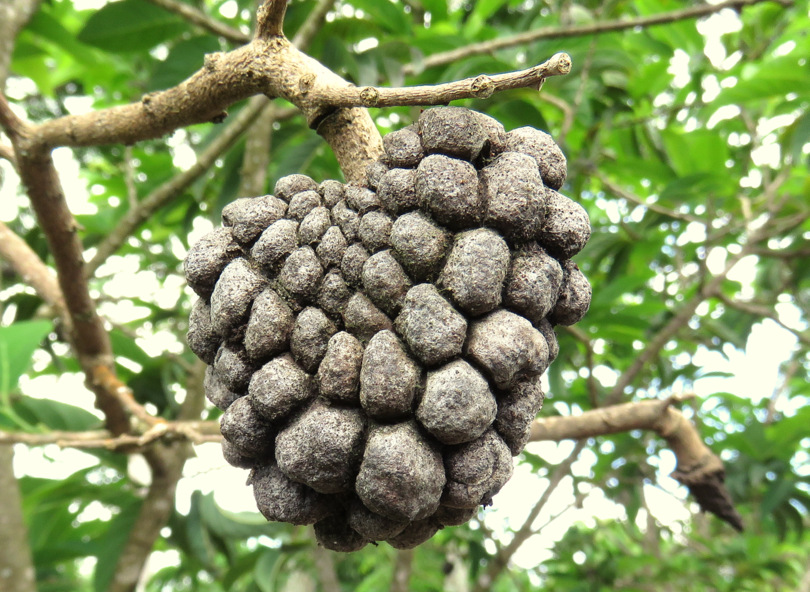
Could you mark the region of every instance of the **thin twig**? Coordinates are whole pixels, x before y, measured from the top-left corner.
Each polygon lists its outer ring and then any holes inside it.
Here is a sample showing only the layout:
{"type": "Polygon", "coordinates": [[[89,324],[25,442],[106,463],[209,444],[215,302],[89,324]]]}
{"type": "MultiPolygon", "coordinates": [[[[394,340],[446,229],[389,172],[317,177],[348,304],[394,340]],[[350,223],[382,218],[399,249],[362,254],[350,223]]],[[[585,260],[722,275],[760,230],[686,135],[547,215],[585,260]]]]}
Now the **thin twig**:
{"type": "Polygon", "coordinates": [[[255,38],[266,40],[275,37],[283,37],[283,22],[287,6],[287,0],[263,0],[257,11],[257,21],[255,34],[255,38]]]}
{"type": "Polygon", "coordinates": [[[555,95],[548,93],[540,93],[538,96],[540,100],[547,102],[561,111],[563,115],[563,122],[561,125],[561,131],[558,135],[557,143],[561,143],[566,134],[563,134],[563,131],[568,130],[573,126],[575,115],[575,111],[569,103],[563,99],[555,95]]]}
{"type": "Polygon", "coordinates": [[[764,423],[768,425],[774,422],[776,414],[777,403],[782,396],[789,390],[790,383],[801,368],[801,362],[799,357],[794,353],[789,362],[780,383],[773,391],[769,400],[767,416],[764,423]]]}
{"type": "MultiPolygon", "coordinates": [[[[97,246],[96,253],[87,265],[88,273],[93,274],[104,261],[126,242],[126,241],[139,226],[150,219],[157,210],[183,192],[199,178],[207,172],[216,159],[235,143],[243,132],[249,127],[267,103],[265,97],[254,97],[205,149],[198,154],[195,164],[158,187],[125,214],[114,228],[97,246]]],[[[284,115],[294,112],[291,108],[284,115]]]]}
{"type": "Polygon", "coordinates": [[[731,299],[718,289],[711,295],[721,301],[727,307],[755,316],[769,319],[794,335],[800,342],[806,346],[810,346],[810,337],[807,333],[786,325],[772,308],[755,303],[731,299]]]}
{"type": "Polygon", "coordinates": [[[491,589],[498,576],[507,566],[510,560],[524,542],[534,534],[533,524],[548,501],[565,476],[569,474],[572,465],[586,444],[586,439],[576,443],[572,452],[560,464],[556,466],[549,478],[549,483],[520,528],[514,533],[514,537],[506,546],[501,548],[490,561],[486,570],[480,575],[473,592],[484,592],[491,589]]]}
{"type": "Polygon", "coordinates": [[[316,6],[309,12],[306,19],[296,32],[291,41],[294,46],[300,49],[305,49],[311,42],[319,30],[326,16],[335,4],[335,0],[320,0],[316,6]]]}
{"type": "Polygon", "coordinates": [[[17,167],[16,162],[16,157],[13,149],[11,146],[5,145],[0,144],[0,158],[9,161],[15,169],[15,171],[17,167]]]}
{"type": "Polygon", "coordinates": [[[141,433],[123,434],[116,435],[108,430],[91,430],[79,432],[54,430],[40,433],[13,431],[0,431],[0,445],[21,443],[30,446],[40,446],[55,444],[61,448],[104,449],[128,453],[140,452],[158,441],[187,440],[195,444],[207,442],[220,442],[222,438],[218,421],[184,420],[157,422],[141,433]]]}
{"type": "Polygon", "coordinates": [[[601,184],[612,194],[625,200],[645,208],[653,212],[675,219],[681,220],[687,222],[704,223],[701,219],[690,214],[677,212],[653,202],[647,201],[630,191],[623,188],[609,179],[608,177],[594,168],[590,172],[595,173],[601,184]]]}
{"type": "Polygon", "coordinates": [[[246,43],[250,41],[250,36],[211,17],[189,4],[173,0],[148,0],[152,3],[180,16],[189,22],[205,30],[213,33],[235,43],[242,44],[246,43]]]}
{"type": "Polygon", "coordinates": [[[588,375],[587,382],[590,405],[595,408],[599,406],[599,389],[594,376],[595,361],[594,356],[593,343],[586,333],[582,329],[572,326],[566,326],[565,330],[581,343],[582,343],[586,351],[586,362],[588,370],[588,375]]]}
{"type": "Polygon", "coordinates": [[[558,53],[542,64],[524,70],[494,75],[480,75],[476,77],[443,84],[405,87],[357,87],[329,88],[319,93],[316,87],[312,92],[316,100],[337,107],[385,107],[444,104],[456,100],[468,98],[487,99],[496,92],[520,88],[538,88],[547,77],[565,75],[571,71],[571,60],[567,53],[558,53]]]}
{"type": "Polygon", "coordinates": [[[130,209],[136,207],[138,202],[138,194],[135,182],[135,175],[132,151],[132,145],[127,145],[124,150],[124,162],[122,163],[125,185],[127,193],[127,199],[130,209]]]}
{"type": "MultiPolygon", "coordinates": [[[[487,54],[497,50],[529,44],[543,39],[558,39],[600,34],[664,24],[706,16],[728,8],[739,10],[745,7],[771,0],[728,0],[717,4],[704,4],[684,9],[631,19],[612,21],[567,27],[546,27],[509,36],[500,37],[487,41],[469,44],[459,48],[430,55],[417,64],[406,64],[403,69],[404,75],[413,75],[424,69],[454,63],[473,55],[487,54]]],[[[782,6],[790,6],[792,2],[781,1],[782,6]]]]}
{"type": "Polygon", "coordinates": [[[786,249],[779,250],[767,248],[754,248],[751,253],[759,256],[776,258],[789,260],[796,259],[802,259],[810,257],[810,248],[786,249]]]}
{"type": "Polygon", "coordinates": [[[605,399],[605,405],[615,405],[623,399],[625,389],[630,386],[635,379],[648,363],[657,357],[662,349],[682,328],[686,326],[698,308],[712,293],[716,291],[736,264],[749,254],[748,245],[744,245],[740,251],[730,259],[723,270],[712,278],[706,285],[703,290],[698,290],[690,299],[683,303],[678,311],[664,326],[657,330],[645,347],[621,375],[616,383],[605,399]]]}

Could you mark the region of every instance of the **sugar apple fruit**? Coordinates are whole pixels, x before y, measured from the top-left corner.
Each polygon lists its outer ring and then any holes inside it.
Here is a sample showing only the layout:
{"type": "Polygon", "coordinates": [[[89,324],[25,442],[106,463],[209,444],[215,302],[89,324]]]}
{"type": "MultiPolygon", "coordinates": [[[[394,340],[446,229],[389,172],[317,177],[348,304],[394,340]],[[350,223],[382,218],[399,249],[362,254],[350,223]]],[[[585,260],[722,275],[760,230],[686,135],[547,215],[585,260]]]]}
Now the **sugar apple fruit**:
{"type": "Polygon", "coordinates": [[[313,525],[319,543],[330,549],[349,552],[383,539],[397,548],[412,548],[433,536],[440,527],[465,523],[502,488],[512,474],[512,460],[528,441],[531,423],[544,402],[539,379],[559,352],[553,326],[577,323],[588,310],[592,289],[572,258],[584,247],[590,235],[589,219],[583,207],[558,192],[566,177],[566,158],[548,134],[526,126],[509,132],[487,115],[454,106],[425,110],[416,124],[384,136],[384,157],[369,166],[367,186],[315,181],[305,175],[290,175],[277,181],[273,195],[235,200],[222,210],[222,224],[190,248],[184,264],[187,282],[199,297],[191,312],[187,343],[206,364],[205,395],[222,411],[223,456],[233,465],[249,469],[257,506],[268,520],[313,525]]]}

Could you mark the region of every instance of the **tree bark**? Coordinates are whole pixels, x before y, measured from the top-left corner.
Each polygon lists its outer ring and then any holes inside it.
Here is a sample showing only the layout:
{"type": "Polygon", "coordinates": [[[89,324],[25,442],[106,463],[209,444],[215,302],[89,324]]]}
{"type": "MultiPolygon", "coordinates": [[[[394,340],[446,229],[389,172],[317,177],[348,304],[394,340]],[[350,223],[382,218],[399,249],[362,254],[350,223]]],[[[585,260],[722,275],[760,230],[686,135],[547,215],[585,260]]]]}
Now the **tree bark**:
{"type": "Polygon", "coordinates": [[[0,553],[0,590],[7,592],[36,592],[35,572],[28,537],[28,531],[22,513],[19,485],[13,473],[13,445],[0,445],[0,498],[3,508],[0,512],[0,537],[2,549],[0,553]]]}

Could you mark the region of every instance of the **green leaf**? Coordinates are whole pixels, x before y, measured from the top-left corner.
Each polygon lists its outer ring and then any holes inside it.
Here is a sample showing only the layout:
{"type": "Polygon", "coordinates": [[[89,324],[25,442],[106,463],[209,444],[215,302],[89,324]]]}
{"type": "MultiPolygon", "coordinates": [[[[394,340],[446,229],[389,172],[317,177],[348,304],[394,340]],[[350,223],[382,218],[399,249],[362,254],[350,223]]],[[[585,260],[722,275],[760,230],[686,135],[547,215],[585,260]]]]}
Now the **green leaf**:
{"type": "Polygon", "coordinates": [[[215,549],[208,531],[204,524],[200,510],[200,501],[205,498],[201,492],[195,491],[192,495],[189,513],[186,521],[187,537],[190,547],[191,554],[204,566],[210,569],[214,566],[215,549]]]}
{"type": "Polygon", "coordinates": [[[795,485],[792,481],[788,479],[781,478],[773,482],[764,495],[760,508],[763,515],[768,515],[773,513],[776,508],[788,500],[789,496],[795,485]]]}
{"type": "Polygon", "coordinates": [[[202,521],[209,530],[218,536],[225,539],[239,539],[263,535],[268,536],[277,536],[281,527],[278,523],[269,523],[259,512],[245,512],[235,513],[224,510],[217,505],[212,494],[200,496],[199,503],[199,510],[202,521]]]}
{"type": "Polygon", "coordinates": [[[728,151],[728,146],[725,140],[714,131],[704,130],[698,130],[688,133],[668,129],[662,131],[662,136],[673,167],[679,175],[686,176],[699,172],[705,172],[720,175],[726,174],[726,162],[729,158],[728,151]]]}
{"type": "Polygon", "coordinates": [[[0,403],[4,400],[8,393],[15,389],[20,376],[29,368],[33,354],[52,329],[52,322],[43,320],[41,321],[22,321],[6,327],[0,327],[0,403]]]}
{"type": "Polygon", "coordinates": [[[254,581],[262,592],[275,592],[279,569],[283,561],[280,551],[273,549],[267,549],[259,558],[256,562],[254,569],[254,581]]]}
{"type": "Polygon", "coordinates": [[[162,42],[175,38],[188,30],[188,25],[179,17],[144,0],[125,0],[107,4],[90,17],[77,37],[82,42],[111,52],[122,53],[135,53],[150,49],[162,42]]]}
{"type": "Polygon", "coordinates": [[[97,52],[78,42],[74,33],[68,31],[58,19],[52,15],[47,3],[43,8],[35,14],[29,23],[27,29],[43,41],[54,44],[68,53],[78,61],[90,61],[95,59],[97,52]]]}
{"type": "Polygon", "coordinates": [[[93,581],[94,592],[105,592],[109,587],[116,570],[119,557],[131,535],[132,530],[138,518],[142,503],[139,499],[138,501],[126,505],[122,505],[120,513],[110,521],[104,540],[104,544],[97,555],[97,561],[93,581]]]}
{"type": "Polygon", "coordinates": [[[394,34],[403,35],[407,34],[411,26],[411,22],[409,16],[404,12],[403,8],[404,4],[399,2],[392,2],[388,0],[351,0],[351,4],[360,9],[372,17],[371,20],[384,28],[394,34]]]}
{"type": "Polygon", "coordinates": [[[193,74],[203,66],[204,58],[206,54],[220,51],[219,39],[211,35],[206,35],[183,40],[173,46],[166,59],[157,65],[147,86],[148,90],[153,91],[169,88],[175,86],[193,74]]]}
{"type": "Polygon", "coordinates": [[[807,81],[810,76],[810,65],[793,54],[782,58],[770,60],[763,64],[749,63],[742,68],[742,73],[733,87],[722,90],[713,102],[721,105],[741,104],[745,105],[772,98],[782,98],[791,93],[804,97],[810,97],[807,81]]]}
{"type": "Polygon", "coordinates": [[[103,424],[102,420],[83,408],[53,400],[35,398],[24,396],[15,401],[14,411],[32,425],[40,425],[52,430],[81,431],[101,428],[103,424]]]}

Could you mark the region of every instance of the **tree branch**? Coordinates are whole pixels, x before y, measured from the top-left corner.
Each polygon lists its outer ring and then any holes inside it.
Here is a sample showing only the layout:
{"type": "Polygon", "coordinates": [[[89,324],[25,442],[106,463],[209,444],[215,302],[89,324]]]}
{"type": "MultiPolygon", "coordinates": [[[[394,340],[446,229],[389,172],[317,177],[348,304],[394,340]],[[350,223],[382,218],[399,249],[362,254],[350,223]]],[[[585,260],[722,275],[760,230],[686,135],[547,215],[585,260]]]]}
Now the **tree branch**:
{"type": "MultiPolygon", "coordinates": [[[[113,580],[108,588],[108,592],[134,592],[146,562],[151,554],[155,542],[160,535],[160,531],[167,523],[174,507],[176,487],[182,473],[186,460],[194,451],[187,441],[159,443],[145,450],[144,456],[151,469],[152,481],[137,518],[129,534],[128,540],[117,561],[113,580]]],[[[204,406],[203,385],[204,364],[200,363],[197,366],[198,371],[188,376],[188,392],[179,415],[179,421],[185,421],[198,418],[204,406]]]]}
{"type": "Polygon", "coordinates": [[[609,179],[595,167],[589,167],[591,173],[595,174],[602,185],[612,194],[629,202],[643,207],[651,211],[673,219],[681,220],[688,223],[703,223],[703,221],[699,218],[687,213],[682,213],[669,209],[654,202],[649,202],[637,195],[623,188],[609,179]]]}
{"type": "Polygon", "coordinates": [[[334,551],[328,550],[316,542],[312,550],[313,559],[321,586],[320,588],[322,592],[341,592],[340,580],[335,568],[335,564],[333,558],[334,551]]]}
{"type": "Polygon", "coordinates": [[[6,80],[9,74],[9,70],[15,42],[18,34],[38,9],[42,0],[7,0],[0,3],[0,93],[4,92],[6,80]]]}
{"type": "Polygon", "coordinates": [[[128,417],[119,399],[119,388],[109,392],[99,378],[108,374],[114,376],[112,351],[109,338],[90,295],[83,259],[83,247],[78,237],[78,226],[68,207],[49,151],[32,142],[32,128],[14,115],[4,96],[0,95],[0,123],[11,140],[18,158],[19,173],[54,258],[58,281],[70,319],[70,342],[86,375],[89,388],[95,393],[97,406],[104,412],[109,430],[117,434],[129,431],[128,417]]]}
{"type": "Polygon", "coordinates": [[[366,107],[383,107],[444,104],[456,100],[468,98],[486,99],[496,92],[527,87],[539,88],[547,77],[569,74],[571,67],[570,55],[559,52],[547,61],[531,68],[519,71],[488,76],[484,75],[448,83],[432,85],[395,88],[389,87],[353,87],[329,88],[322,90],[323,96],[321,101],[334,106],[345,107],[361,106],[366,107]]]}
{"type": "MultiPolygon", "coordinates": [[[[255,196],[263,193],[267,185],[268,168],[270,162],[273,125],[279,118],[278,110],[271,106],[267,106],[261,113],[254,124],[247,133],[238,193],[239,196],[255,196]]],[[[292,39],[292,45],[299,49],[304,49],[317,33],[327,13],[334,6],[334,0],[321,0],[309,14],[292,39]]]]}
{"type": "Polygon", "coordinates": [[[657,357],[661,350],[671,338],[687,325],[701,303],[717,291],[724,281],[728,274],[739,261],[749,254],[751,242],[744,244],[741,250],[730,259],[723,271],[712,277],[702,289],[697,291],[690,299],[683,303],[678,311],[664,326],[659,329],[632,363],[621,375],[616,383],[605,399],[605,406],[614,405],[621,401],[625,394],[625,389],[630,386],[638,375],[648,363],[657,357]]]}
{"type": "MultiPolygon", "coordinates": [[[[715,13],[727,8],[741,10],[745,7],[772,0],[729,0],[716,4],[705,4],[679,10],[633,19],[610,21],[567,27],[545,27],[509,36],[501,37],[487,41],[469,44],[459,48],[437,53],[426,57],[418,64],[406,64],[403,68],[404,75],[413,75],[425,69],[450,64],[473,55],[487,54],[497,50],[528,44],[541,40],[566,38],[600,34],[636,28],[641,28],[698,18],[715,13]]],[[[782,0],[778,2],[784,6],[789,6],[794,3],[789,0],[782,0]]]]}
{"type": "Polygon", "coordinates": [[[414,549],[401,549],[396,551],[396,557],[393,568],[392,579],[389,592],[408,592],[412,589],[409,585],[412,571],[414,556],[414,549]]]}
{"type": "MultiPolygon", "coordinates": [[[[260,34],[249,44],[230,52],[207,55],[204,67],[181,84],[165,91],[145,95],[140,102],[80,115],[72,115],[48,121],[32,129],[31,144],[44,149],[59,146],[84,146],[118,143],[130,144],[141,140],[155,138],[180,127],[203,122],[220,121],[228,105],[256,94],[285,98],[301,110],[310,125],[327,140],[348,180],[362,182],[365,177],[365,166],[382,152],[381,139],[367,111],[349,106],[370,105],[384,106],[443,103],[457,98],[490,96],[493,92],[520,87],[536,87],[548,76],[563,74],[570,69],[570,60],[562,53],[543,64],[520,72],[487,76],[434,87],[416,87],[405,89],[378,89],[371,87],[358,89],[318,62],[301,52],[281,36],[260,34]]],[[[282,10],[281,0],[262,4],[262,22],[269,27],[282,10]]]]}
{"type": "Polygon", "coordinates": [[[55,275],[25,241],[0,221],[0,257],[9,262],[17,274],[22,278],[23,282],[34,288],[38,295],[48,304],[56,309],[63,322],[70,327],[70,318],[67,312],[64,298],[55,275]]]}
{"type": "Polygon", "coordinates": [[[718,299],[726,306],[753,316],[770,319],[780,326],[796,336],[799,342],[806,346],[810,346],[810,336],[805,332],[798,330],[787,325],[780,319],[778,314],[770,307],[759,305],[755,303],[736,300],[730,298],[724,294],[719,289],[710,295],[718,299]]]}
{"type": "Polygon", "coordinates": [[[184,439],[195,444],[210,442],[221,442],[222,438],[219,432],[219,424],[215,421],[195,421],[174,421],[158,423],[141,433],[115,435],[107,430],[94,430],[82,432],[75,432],[54,430],[42,433],[16,432],[0,431],[0,444],[9,444],[18,443],[30,446],[41,446],[53,443],[61,448],[94,449],[102,449],[125,453],[139,453],[158,442],[172,442],[184,439]]]}
{"type": "Polygon", "coordinates": [[[533,507],[520,529],[515,532],[512,540],[506,546],[501,548],[490,561],[486,570],[479,576],[473,592],[485,592],[492,589],[492,586],[499,574],[505,570],[510,560],[524,542],[534,534],[532,525],[564,477],[569,474],[572,465],[586,444],[585,440],[577,442],[569,456],[556,466],[549,478],[549,484],[533,507]]]}
{"type": "Polygon", "coordinates": [[[587,411],[578,416],[537,418],[532,425],[530,441],[558,441],[572,439],[582,442],[591,437],[637,430],[653,430],[665,440],[677,458],[677,466],[672,476],[681,483],[687,486],[702,508],[713,513],[738,530],[742,530],[742,522],[723,483],[725,474],[722,462],[703,442],[694,425],[678,410],[671,405],[694,396],[671,396],[665,400],[650,400],[620,404],[587,411]]]}
{"type": "Polygon", "coordinates": [[[232,42],[242,44],[246,43],[250,41],[250,36],[234,28],[229,26],[186,3],[173,0],[148,0],[152,3],[168,11],[179,15],[189,22],[203,29],[232,42]]]}
{"type": "Polygon", "coordinates": [[[320,0],[316,6],[311,10],[306,19],[296,32],[291,41],[294,46],[300,49],[304,49],[309,45],[321,26],[326,16],[335,4],[335,0],[320,0]]]}
{"type": "Polygon", "coordinates": [[[255,37],[259,39],[267,40],[273,37],[283,37],[283,22],[287,6],[287,0],[263,0],[257,11],[257,21],[255,37]]]}
{"type": "Polygon", "coordinates": [[[784,249],[779,250],[767,248],[756,248],[752,250],[752,254],[767,257],[790,260],[795,259],[802,259],[810,257],[810,248],[784,249]]]}
{"type": "Polygon", "coordinates": [[[0,145],[0,158],[9,161],[16,170],[16,157],[13,148],[10,146],[4,145],[0,145]]]}
{"type": "Polygon", "coordinates": [[[9,445],[0,445],[0,497],[3,501],[3,510],[0,514],[0,536],[3,542],[3,551],[0,555],[0,589],[9,592],[36,592],[35,572],[27,528],[22,515],[22,501],[19,485],[13,471],[13,447],[9,445]]]}
{"type": "Polygon", "coordinates": [[[268,104],[262,110],[246,134],[245,147],[242,165],[240,172],[240,181],[237,193],[238,197],[256,196],[264,194],[267,183],[268,169],[270,162],[273,128],[276,118],[276,111],[273,104],[268,104]]]}

